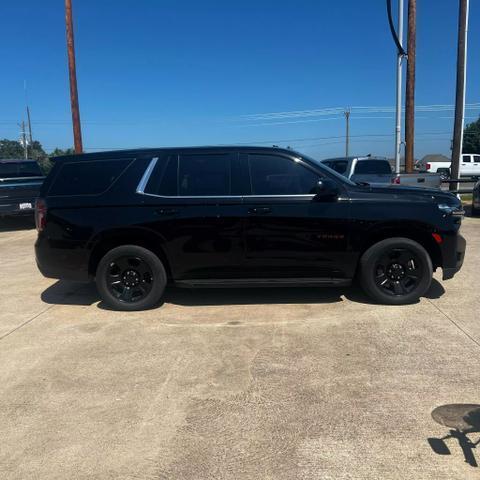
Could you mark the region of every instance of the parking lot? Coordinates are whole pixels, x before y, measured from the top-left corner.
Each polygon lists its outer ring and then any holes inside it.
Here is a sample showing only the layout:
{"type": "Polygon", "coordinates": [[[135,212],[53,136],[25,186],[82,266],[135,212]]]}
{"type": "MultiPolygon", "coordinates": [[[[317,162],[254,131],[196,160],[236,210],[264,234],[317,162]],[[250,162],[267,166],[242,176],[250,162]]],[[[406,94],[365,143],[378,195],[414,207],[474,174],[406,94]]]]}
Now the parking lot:
{"type": "MultiPolygon", "coordinates": [[[[480,317],[479,313],[480,219],[466,217],[462,229],[468,243],[464,267],[454,279],[443,283],[435,280],[426,298],[414,305],[398,307],[372,305],[357,288],[342,289],[168,290],[165,304],[154,310],[132,313],[110,311],[99,304],[94,287],[44,279],[36,269],[33,252],[36,231],[25,221],[8,222],[0,228],[1,271],[0,276],[0,358],[1,366],[0,417],[1,421],[0,478],[17,479],[362,479],[383,478],[456,479],[479,478],[480,470],[468,464],[456,439],[446,440],[452,455],[436,455],[426,439],[448,435],[448,428],[433,421],[431,411],[442,405],[456,403],[480,403],[480,317]]],[[[480,433],[473,433],[469,439],[478,441],[480,433]]]]}

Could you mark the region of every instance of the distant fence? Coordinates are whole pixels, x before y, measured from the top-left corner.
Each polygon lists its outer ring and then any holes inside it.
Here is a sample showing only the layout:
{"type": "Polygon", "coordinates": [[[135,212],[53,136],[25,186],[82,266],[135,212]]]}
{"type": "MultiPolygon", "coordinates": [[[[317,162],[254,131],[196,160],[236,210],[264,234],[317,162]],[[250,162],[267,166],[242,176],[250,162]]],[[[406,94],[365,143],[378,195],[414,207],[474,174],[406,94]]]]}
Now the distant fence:
{"type": "Polygon", "coordinates": [[[475,184],[479,179],[479,177],[471,177],[467,178],[463,177],[462,178],[456,179],[446,179],[442,180],[442,184],[453,184],[457,183],[461,184],[472,183],[474,185],[467,189],[460,189],[452,191],[452,193],[461,194],[469,194],[473,193],[473,189],[475,184]]]}

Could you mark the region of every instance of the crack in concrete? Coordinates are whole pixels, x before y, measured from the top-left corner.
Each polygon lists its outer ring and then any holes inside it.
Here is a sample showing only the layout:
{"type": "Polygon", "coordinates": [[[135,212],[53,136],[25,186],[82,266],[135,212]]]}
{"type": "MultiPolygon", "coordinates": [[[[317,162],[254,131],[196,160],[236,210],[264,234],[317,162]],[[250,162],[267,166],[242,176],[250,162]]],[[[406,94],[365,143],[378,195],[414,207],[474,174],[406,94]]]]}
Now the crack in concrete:
{"type": "Polygon", "coordinates": [[[10,331],[1,336],[0,337],[0,341],[4,339],[18,330],[19,330],[30,323],[57,305],[51,305],[47,307],[47,308],[35,315],[31,318],[27,320],[10,331]]]}
{"type": "Polygon", "coordinates": [[[429,299],[427,299],[430,304],[435,308],[446,318],[460,331],[475,344],[479,347],[480,347],[480,342],[463,328],[445,312],[439,307],[429,299]]]}

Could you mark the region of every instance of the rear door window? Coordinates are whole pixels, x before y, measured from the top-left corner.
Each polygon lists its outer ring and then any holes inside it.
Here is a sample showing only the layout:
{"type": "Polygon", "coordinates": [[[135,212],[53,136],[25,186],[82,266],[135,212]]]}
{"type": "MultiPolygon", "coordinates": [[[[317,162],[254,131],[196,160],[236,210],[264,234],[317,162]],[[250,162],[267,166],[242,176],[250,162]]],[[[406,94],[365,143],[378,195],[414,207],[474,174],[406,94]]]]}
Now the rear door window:
{"type": "Polygon", "coordinates": [[[67,162],[62,165],[52,184],[49,191],[49,195],[53,196],[76,195],[98,195],[104,193],[114,183],[129,164],[129,160],[123,159],[121,160],[105,160],[89,161],[67,162]]]}
{"type": "Polygon", "coordinates": [[[178,180],[178,195],[183,196],[227,196],[231,195],[231,154],[191,154],[181,155],[179,159],[178,180]]]}
{"type": "Polygon", "coordinates": [[[170,155],[165,158],[160,158],[157,162],[155,167],[145,188],[145,193],[163,196],[174,196],[178,195],[178,155],[170,155]]]}

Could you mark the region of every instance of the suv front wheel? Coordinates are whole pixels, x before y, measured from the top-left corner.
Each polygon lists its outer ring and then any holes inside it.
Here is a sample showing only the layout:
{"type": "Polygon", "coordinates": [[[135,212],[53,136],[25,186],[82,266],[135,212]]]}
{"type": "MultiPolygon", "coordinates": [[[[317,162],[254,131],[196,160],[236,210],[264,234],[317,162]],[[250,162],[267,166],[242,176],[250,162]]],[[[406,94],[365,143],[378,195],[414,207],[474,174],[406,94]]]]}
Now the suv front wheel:
{"type": "Polygon", "coordinates": [[[125,245],[110,250],[100,261],[96,273],[96,280],[97,288],[102,299],[107,305],[116,310],[122,310],[131,311],[148,309],[153,307],[159,303],[164,291],[167,281],[165,269],[160,259],[151,251],[142,247],[134,245],[125,245]]]}
{"type": "Polygon", "coordinates": [[[433,271],[431,258],[426,250],[418,243],[410,239],[397,237],[384,240],[373,245],[364,253],[360,261],[360,278],[363,289],[371,298],[380,303],[394,305],[409,304],[417,301],[430,287],[433,271]]]}

